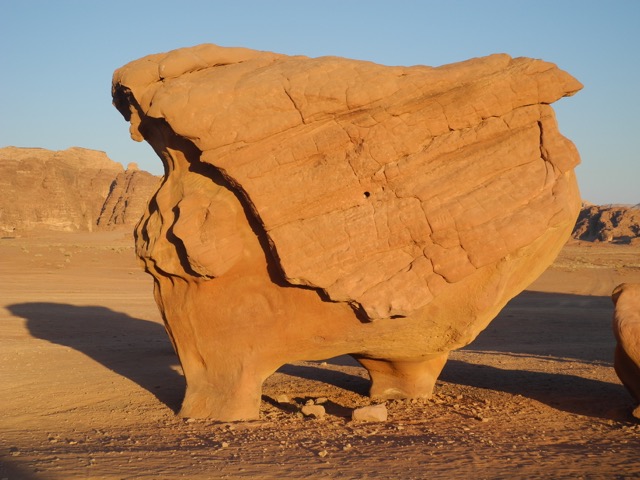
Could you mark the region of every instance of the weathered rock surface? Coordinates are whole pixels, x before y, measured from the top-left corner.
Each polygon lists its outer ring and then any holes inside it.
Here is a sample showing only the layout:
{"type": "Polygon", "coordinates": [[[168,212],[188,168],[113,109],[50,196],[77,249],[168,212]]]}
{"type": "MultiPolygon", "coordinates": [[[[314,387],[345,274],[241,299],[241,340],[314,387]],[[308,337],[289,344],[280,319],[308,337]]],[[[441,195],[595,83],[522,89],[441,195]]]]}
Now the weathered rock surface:
{"type": "Polygon", "coordinates": [[[614,364],[615,371],[620,379],[639,405],[634,411],[634,416],[640,419],[640,284],[621,284],[614,289],[612,297],[615,307],[613,319],[613,331],[617,341],[614,364]]]}
{"type": "Polygon", "coordinates": [[[428,397],[450,351],[470,343],[510,299],[532,282],[553,260],[571,233],[581,204],[573,171],[580,159],[572,143],[559,134],[550,103],[579,91],[581,84],[554,65],[538,60],[496,55],[441,67],[390,67],[339,58],[290,57],[266,52],[203,45],[142,58],[114,72],[113,103],[131,124],[132,138],[149,141],[164,162],[166,176],[137,230],[137,251],[156,281],[156,297],[186,374],[187,390],[181,414],[230,420],[257,416],[262,381],[284,363],[300,359],[315,360],[350,352],[369,370],[372,378],[371,396],[378,398],[428,397]]]}
{"type": "Polygon", "coordinates": [[[588,204],[582,207],[572,237],[579,240],[618,243],[625,244],[637,242],[640,237],[640,206],[636,205],[631,207],[623,206],[600,206],[588,204]]]}
{"type": "Polygon", "coordinates": [[[7,233],[24,232],[36,229],[46,229],[62,231],[91,231],[126,226],[132,227],[141,218],[149,198],[157,188],[158,178],[148,173],[130,167],[125,171],[120,164],[109,159],[104,152],[75,147],[60,152],[37,148],[0,147],[0,231],[7,233]]]}

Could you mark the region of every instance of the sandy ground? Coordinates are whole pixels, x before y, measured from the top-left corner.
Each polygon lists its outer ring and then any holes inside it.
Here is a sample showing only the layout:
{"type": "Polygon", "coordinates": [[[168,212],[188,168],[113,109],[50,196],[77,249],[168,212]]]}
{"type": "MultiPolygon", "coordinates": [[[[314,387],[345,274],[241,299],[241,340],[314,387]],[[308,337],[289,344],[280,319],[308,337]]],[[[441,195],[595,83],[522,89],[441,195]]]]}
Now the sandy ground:
{"type": "Polygon", "coordinates": [[[612,370],[611,289],[620,282],[640,282],[640,246],[576,244],[566,246],[557,262],[527,291],[512,301],[471,346],[452,354],[431,401],[388,401],[389,419],[384,423],[355,423],[350,420],[351,409],[368,404],[366,372],[348,357],[287,365],[266,381],[260,421],[230,424],[184,420],[175,416],[185,384],[151,295],[151,278],[142,272],[134,258],[131,236],[119,232],[103,234],[49,234],[34,238],[0,238],[0,463],[0,479],[130,478],[134,479],[207,478],[357,478],[640,478],[640,423],[629,414],[634,404],[612,370]],[[309,399],[323,401],[328,414],[322,419],[304,418],[298,410],[309,399]],[[276,402],[283,393],[291,399],[290,403],[276,402]]]}

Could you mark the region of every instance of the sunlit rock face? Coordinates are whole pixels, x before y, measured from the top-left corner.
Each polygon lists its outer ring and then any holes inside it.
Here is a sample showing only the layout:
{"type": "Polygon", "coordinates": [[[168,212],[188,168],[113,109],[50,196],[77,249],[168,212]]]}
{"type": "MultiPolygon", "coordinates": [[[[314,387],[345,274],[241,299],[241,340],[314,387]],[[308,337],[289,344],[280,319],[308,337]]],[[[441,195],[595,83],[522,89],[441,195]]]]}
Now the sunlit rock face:
{"type": "Polygon", "coordinates": [[[615,307],[613,319],[613,330],[617,343],[615,353],[614,367],[617,375],[638,404],[632,414],[640,420],[640,284],[627,284],[618,285],[611,294],[615,307]]]}
{"type": "Polygon", "coordinates": [[[371,395],[377,398],[428,397],[450,351],[470,343],[508,301],[533,281],[553,260],[571,232],[581,205],[573,170],[580,158],[572,143],[560,135],[550,103],[579,91],[581,84],[554,65],[540,60],[495,55],[440,67],[392,67],[335,57],[313,58],[204,45],[141,58],[114,72],[113,103],[131,124],[132,138],[149,141],[165,165],[165,177],[137,230],[136,249],[155,281],[155,296],[186,374],[187,386],[182,415],[232,420],[257,417],[262,381],[284,363],[351,353],[371,372],[371,395]]]}

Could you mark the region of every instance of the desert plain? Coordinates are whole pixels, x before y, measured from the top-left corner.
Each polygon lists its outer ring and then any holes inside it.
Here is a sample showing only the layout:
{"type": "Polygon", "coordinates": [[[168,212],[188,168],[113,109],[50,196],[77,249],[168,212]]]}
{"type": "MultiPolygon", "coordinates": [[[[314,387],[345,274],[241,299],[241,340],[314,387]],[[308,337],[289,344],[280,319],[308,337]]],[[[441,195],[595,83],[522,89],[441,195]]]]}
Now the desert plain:
{"type": "Polygon", "coordinates": [[[130,229],[110,231],[65,233],[45,232],[0,238],[1,273],[0,278],[0,368],[3,390],[0,400],[0,478],[7,479],[335,478],[348,479],[383,478],[637,478],[640,474],[640,422],[631,415],[634,402],[614,373],[611,290],[621,282],[640,282],[640,245],[569,241],[554,264],[533,284],[513,300],[470,346],[452,353],[431,400],[387,401],[388,418],[386,422],[364,423],[351,421],[352,409],[369,404],[367,372],[348,356],[284,366],[265,382],[259,421],[226,423],[176,417],[185,388],[180,366],[165,331],[152,294],[152,278],[144,273],[135,256],[130,229]],[[323,418],[304,417],[300,407],[311,402],[323,404],[327,413],[323,418]]]}

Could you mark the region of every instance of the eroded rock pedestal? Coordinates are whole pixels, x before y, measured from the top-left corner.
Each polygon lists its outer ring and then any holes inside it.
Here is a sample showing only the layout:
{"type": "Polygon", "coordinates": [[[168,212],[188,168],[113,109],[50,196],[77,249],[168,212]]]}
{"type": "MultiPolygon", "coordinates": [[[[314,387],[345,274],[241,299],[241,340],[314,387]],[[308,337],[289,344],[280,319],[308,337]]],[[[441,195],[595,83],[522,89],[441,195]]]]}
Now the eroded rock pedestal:
{"type": "Polygon", "coordinates": [[[553,260],[571,232],[581,204],[573,170],[580,160],[573,144],[559,134],[550,103],[579,91],[581,84],[554,65],[538,60],[496,55],[441,67],[391,67],[334,57],[317,58],[293,57],[244,49],[203,45],[139,59],[114,72],[113,103],[131,124],[132,138],[149,141],[165,165],[165,177],[137,231],[136,249],[155,281],[155,296],[185,372],[187,388],[182,415],[231,420],[257,417],[263,380],[284,363],[352,354],[370,371],[372,397],[429,397],[450,350],[469,344],[509,300],[535,279],[553,260]]]}
{"type": "Polygon", "coordinates": [[[613,290],[612,297],[615,307],[613,319],[613,329],[617,342],[614,360],[614,367],[617,375],[638,404],[633,413],[635,417],[640,419],[640,284],[621,284],[613,290]]]}

